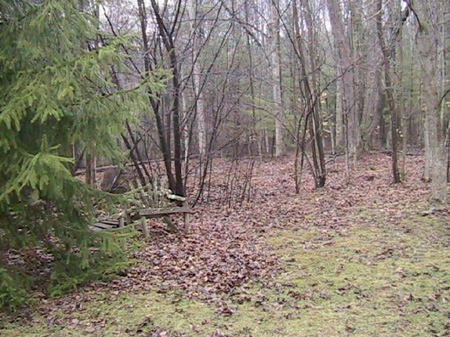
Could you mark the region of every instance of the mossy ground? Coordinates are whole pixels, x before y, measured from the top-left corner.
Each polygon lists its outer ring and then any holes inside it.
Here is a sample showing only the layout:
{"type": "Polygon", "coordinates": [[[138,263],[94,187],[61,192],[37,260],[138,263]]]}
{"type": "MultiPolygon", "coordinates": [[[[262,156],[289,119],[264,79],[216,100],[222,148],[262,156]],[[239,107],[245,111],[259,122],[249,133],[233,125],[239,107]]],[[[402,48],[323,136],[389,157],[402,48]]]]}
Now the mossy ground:
{"type": "Polygon", "coordinates": [[[442,336],[450,333],[450,268],[449,225],[444,218],[434,215],[422,216],[416,212],[396,222],[389,222],[375,210],[367,211],[356,211],[349,216],[354,221],[344,229],[316,228],[298,228],[280,229],[267,238],[278,255],[282,256],[284,271],[275,279],[268,281],[257,281],[244,287],[238,293],[223,299],[229,310],[225,312],[217,305],[184,298],[180,294],[172,293],[161,294],[156,292],[121,295],[111,300],[108,295],[99,295],[84,304],[84,308],[67,318],[61,309],[60,316],[66,324],[56,324],[37,314],[28,322],[2,323],[1,335],[6,337],[25,336],[81,336],[85,335],[106,336],[151,336],[150,331],[167,331],[168,336],[206,336],[218,331],[231,336],[442,336]],[[360,224],[359,219],[369,219],[360,224]]]}
{"type": "MultiPolygon", "coordinates": [[[[41,307],[56,306],[50,313],[40,314],[39,305],[27,315],[22,313],[20,317],[0,316],[0,335],[5,337],[28,336],[64,337],[69,336],[230,336],[390,336],[450,336],[450,212],[448,208],[432,210],[427,202],[427,185],[420,181],[420,173],[414,173],[409,183],[398,185],[390,185],[388,157],[366,157],[364,164],[377,167],[369,170],[371,182],[364,180],[368,173],[363,172],[351,186],[335,185],[319,191],[308,191],[298,196],[284,192],[293,188],[292,183],[284,178],[291,172],[287,165],[284,173],[270,163],[260,171],[264,174],[274,169],[275,193],[271,191],[265,175],[260,180],[268,197],[233,213],[236,219],[251,214],[254,221],[242,221],[242,225],[265,227],[261,235],[281,261],[282,271],[271,278],[253,280],[236,288],[234,292],[203,302],[182,291],[135,290],[107,291],[103,288],[87,288],[59,299],[56,304],[51,298],[41,307]]],[[[420,167],[416,157],[410,165],[420,167]]],[[[337,181],[337,177],[332,177],[330,184],[337,181]]]]}

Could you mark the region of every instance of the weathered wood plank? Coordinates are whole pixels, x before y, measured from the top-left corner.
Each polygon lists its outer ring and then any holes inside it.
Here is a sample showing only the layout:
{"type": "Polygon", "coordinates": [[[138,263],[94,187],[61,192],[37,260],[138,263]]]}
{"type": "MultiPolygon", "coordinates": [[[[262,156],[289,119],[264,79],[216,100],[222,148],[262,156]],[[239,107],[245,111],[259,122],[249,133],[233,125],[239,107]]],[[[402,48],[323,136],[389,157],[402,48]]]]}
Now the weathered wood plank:
{"type": "Polygon", "coordinates": [[[113,226],[117,226],[115,227],[119,226],[119,221],[115,220],[101,220],[98,222],[105,224],[113,226]]]}
{"type": "Polygon", "coordinates": [[[109,224],[101,223],[95,223],[91,226],[101,229],[110,229],[116,227],[114,226],[109,224]]]}
{"type": "Polygon", "coordinates": [[[191,212],[190,208],[186,207],[173,207],[171,208],[156,208],[142,209],[138,211],[138,215],[141,217],[158,217],[166,215],[182,213],[189,213],[191,212]]]}
{"type": "MultiPolygon", "coordinates": [[[[152,218],[165,217],[170,221],[169,215],[178,214],[182,214],[184,219],[184,229],[185,233],[189,233],[189,215],[191,212],[190,206],[186,204],[182,206],[153,208],[144,208],[136,211],[138,213],[128,213],[132,220],[136,220],[141,219],[140,224],[140,228],[144,234],[145,237],[149,237],[149,229],[145,219],[152,218]]],[[[123,227],[127,224],[125,222],[125,218],[122,214],[120,217],[115,219],[112,219],[96,220],[99,221],[90,226],[91,229],[96,231],[116,228],[119,227],[123,227]]]]}

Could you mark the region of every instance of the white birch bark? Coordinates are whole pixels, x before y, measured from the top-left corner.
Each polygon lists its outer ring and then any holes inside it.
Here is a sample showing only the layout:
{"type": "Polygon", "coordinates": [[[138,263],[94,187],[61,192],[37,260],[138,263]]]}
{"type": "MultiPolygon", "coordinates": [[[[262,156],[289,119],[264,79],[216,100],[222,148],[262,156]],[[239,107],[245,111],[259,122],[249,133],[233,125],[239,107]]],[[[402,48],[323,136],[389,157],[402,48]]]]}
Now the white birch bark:
{"type": "Polygon", "coordinates": [[[342,91],[343,85],[342,78],[339,78],[336,83],[336,111],[335,109],[336,117],[336,144],[338,148],[343,148],[345,143],[344,142],[345,132],[344,134],[343,114],[344,114],[343,110],[342,101],[342,91]]]}
{"type": "Polygon", "coordinates": [[[192,76],[193,80],[193,86],[195,105],[196,117],[198,132],[198,149],[201,160],[206,155],[207,147],[206,120],[203,95],[201,91],[201,68],[198,59],[199,53],[198,49],[199,41],[197,22],[197,0],[189,0],[188,6],[192,43],[192,52],[193,72],[192,76]]]}
{"type": "Polygon", "coordinates": [[[275,132],[275,156],[278,157],[284,154],[285,149],[284,144],[284,137],[283,133],[284,123],[284,115],[282,103],[281,73],[281,69],[280,65],[281,61],[280,52],[280,21],[278,7],[279,9],[279,0],[274,0],[271,6],[271,35],[272,39],[271,62],[272,77],[273,97],[274,104],[275,132]]]}

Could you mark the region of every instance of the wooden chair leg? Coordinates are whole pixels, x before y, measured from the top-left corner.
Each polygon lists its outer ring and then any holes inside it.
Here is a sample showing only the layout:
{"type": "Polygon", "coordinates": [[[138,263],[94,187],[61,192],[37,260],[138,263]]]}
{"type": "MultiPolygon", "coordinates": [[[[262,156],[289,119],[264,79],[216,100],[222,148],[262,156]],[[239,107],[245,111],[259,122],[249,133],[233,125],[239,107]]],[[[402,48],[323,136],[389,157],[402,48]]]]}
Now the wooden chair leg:
{"type": "Polygon", "coordinates": [[[145,238],[148,238],[150,236],[148,227],[146,222],[146,218],[142,218],[141,221],[142,228],[144,235],[145,238]]]}
{"type": "Polygon", "coordinates": [[[171,217],[169,216],[164,216],[163,219],[164,223],[165,222],[170,233],[176,233],[180,230],[173,224],[171,217]]]}
{"type": "Polygon", "coordinates": [[[184,212],[184,226],[185,234],[189,234],[190,230],[190,214],[186,212],[185,214],[184,212]]]}

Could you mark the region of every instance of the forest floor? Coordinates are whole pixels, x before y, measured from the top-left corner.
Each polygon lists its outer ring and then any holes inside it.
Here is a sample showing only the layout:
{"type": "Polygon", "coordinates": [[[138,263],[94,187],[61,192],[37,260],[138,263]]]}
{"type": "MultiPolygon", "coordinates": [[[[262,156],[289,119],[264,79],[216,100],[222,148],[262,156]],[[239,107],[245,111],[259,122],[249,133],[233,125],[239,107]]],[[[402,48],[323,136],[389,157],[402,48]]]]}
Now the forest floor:
{"type": "Polygon", "coordinates": [[[294,193],[292,158],[254,163],[252,178],[249,184],[251,162],[215,161],[215,179],[208,190],[209,202],[196,206],[192,221],[192,233],[186,237],[166,233],[162,227],[155,226],[152,236],[133,254],[136,262],[126,275],[109,283],[96,283],[69,294],[36,302],[32,309],[14,316],[0,316],[0,336],[28,336],[221,336],[450,336],[450,207],[434,207],[428,203],[429,185],[421,180],[423,160],[420,156],[408,157],[408,181],[402,184],[391,184],[390,158],[382,153],[365,156],[355,164],[350,184],[345,184],[343,158],[328,158],[328,180],[325,188],[314,190],[311,177],[306,174],[300,195],[294,193]]]}

